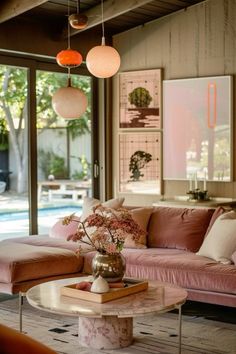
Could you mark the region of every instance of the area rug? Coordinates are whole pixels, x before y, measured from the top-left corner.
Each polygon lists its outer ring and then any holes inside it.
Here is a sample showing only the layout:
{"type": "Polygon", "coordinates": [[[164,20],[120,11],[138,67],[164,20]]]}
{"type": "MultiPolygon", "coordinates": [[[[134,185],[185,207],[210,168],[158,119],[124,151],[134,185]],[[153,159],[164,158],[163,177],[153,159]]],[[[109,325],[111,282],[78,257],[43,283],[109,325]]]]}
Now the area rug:
{"type": "MultiPolygon", "coordinates": [[[[37,310],[30,306],[25,299],[23,307],[23,330],[30,336],[44,343],[59,353],[70,354],[139,354],[178,354],[178,315],[172,312],[155,316],[147,316],[134,319],[134,343],[129,347],[123,349],[111,350],[92,350],[88,348],[81,347],[78,342],[78,332],[77,319],[73,317],[68,317],[56,315],[42,311],[37,310]]],[[[222,322],[209,320],[202,317],[195,316],[183,315],[182,336],[182,354],[236,354],[236,324],[222,322]]],[[[18,329],[18,298],[13,299],[0,302],[0,322],[13,328],[18,329]]]]}

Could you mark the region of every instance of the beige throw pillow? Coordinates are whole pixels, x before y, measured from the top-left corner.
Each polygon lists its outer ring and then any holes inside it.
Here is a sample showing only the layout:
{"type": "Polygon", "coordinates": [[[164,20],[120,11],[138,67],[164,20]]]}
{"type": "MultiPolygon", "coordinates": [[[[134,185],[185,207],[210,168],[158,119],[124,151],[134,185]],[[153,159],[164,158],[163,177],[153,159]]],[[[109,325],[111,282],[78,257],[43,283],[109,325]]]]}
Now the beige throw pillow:
{"type": "MultiPolygon", "coordinates": [[[[130,210],[129,211],[134,221],[145,231],[147,231],[147,229],[150,217],[152,213],[153,209],[152,207],[148,207],[144,208],[138,208],[130,210]]],[[[147,248],[146,243],[147,245],[147,235],[143,236],[143,234],[140,238],[138,242],[136,242],[132,239],[132,235],[130,234],[125,240],[124,247],[127,248],[147,248]]]]}
{"type": "Polygon", "coordinates": [[[93,214],[93,207],[101,203],[104,206],[109,208],[116,209],[120,208],[123,205],[125,198],[117,198],[111,199],[107,201],[102,203],[101,202],[99,199],[97,199],[89,197],[85,197],[83,200],[83,205],[82,214],[80,218],[81,221],[84,221],[89,215],[93,214]]]}
{"type": "Polygon", "coordinates": [[[236,212],[232,211],[224,214],[217,218],[213,225],[199,250],[196,254],[202,256],[208,257],[222,263],[226,264],[230,264],[232,261],[231,257],[236,250],[236,212]]]}

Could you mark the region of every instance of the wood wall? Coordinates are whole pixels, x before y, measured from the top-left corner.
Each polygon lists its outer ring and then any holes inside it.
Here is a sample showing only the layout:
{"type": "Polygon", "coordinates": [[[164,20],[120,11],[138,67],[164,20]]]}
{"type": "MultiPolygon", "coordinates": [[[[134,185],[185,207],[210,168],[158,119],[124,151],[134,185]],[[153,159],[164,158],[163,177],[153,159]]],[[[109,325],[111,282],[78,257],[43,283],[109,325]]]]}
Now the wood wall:
{"type": "MultiPolygon", "coordinates": [[[[146,69],[163,68],[163,79],[175,79],[223,75],[233,75],[234,92],[233,97],[234,106],[233,113],[233,122],[236,120],[235,106],[236,98],[235,78],[236,70],[236,0],[210,0],[193,6],[187,9],[165,17],[115,36],[112,41],[121,55],[121,65],[120,72],[146,69]]],[[[210,195],[218,197],[236,197],[236,169],[235,136],[236,124],[234,124],[234,142],[233,146],[234,172],[234,182],[209,182],[207,186],[210,195]]],[[[185,195],[189,185],[188,181],[164,181],[163,192],[164,196],[185,195]]],[[[113,130],[114,150],[117,146],[117,121],[119,113],[119,107],[118,74],[114,81],[114,89],[113,130]]],[[[145,197],[126,195],[126,204],[149,205],[160,197],[154,195],[145,197]]],[[[113,170],[114,174],[114,194],[118,195],[117,188],[117,161],[114,160],[113,170]]]]}

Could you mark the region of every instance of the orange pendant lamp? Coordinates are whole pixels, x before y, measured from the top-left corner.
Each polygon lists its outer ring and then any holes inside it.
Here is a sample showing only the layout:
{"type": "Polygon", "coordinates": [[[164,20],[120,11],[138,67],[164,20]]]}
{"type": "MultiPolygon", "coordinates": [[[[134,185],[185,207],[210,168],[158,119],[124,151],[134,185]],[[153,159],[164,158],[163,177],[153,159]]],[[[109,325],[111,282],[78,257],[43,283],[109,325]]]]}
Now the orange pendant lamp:
{"type": "Polygon", "coordinates": [[[90,73],[99,78],[107,78],[111,77],[116,74],[119,69],[121,60],[120,61],[120,56],[117,50],[111,46],[107,46],[105,43],[104,29],[103,10],[103,0],[101,0],[102,20],[102,42],[100,46],[96,46],[91,49],[88,53],[86,59],[86,64],[88,69],[90,73]]]}

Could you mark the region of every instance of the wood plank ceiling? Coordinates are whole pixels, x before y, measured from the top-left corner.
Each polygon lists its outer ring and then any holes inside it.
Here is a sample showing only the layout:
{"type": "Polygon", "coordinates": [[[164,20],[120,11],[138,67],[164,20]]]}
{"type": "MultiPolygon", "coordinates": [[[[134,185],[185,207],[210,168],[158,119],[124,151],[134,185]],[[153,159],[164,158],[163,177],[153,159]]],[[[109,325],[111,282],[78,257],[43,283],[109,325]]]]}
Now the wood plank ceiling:
{"type": "MultiPolygon", "coordinates": [[[[207,0],[157,0],[153,1],[145,0],[104,0],[104,21],[106,24],[106,33],[110,35],[116,34],[145,23],[183,9],[195,4],[206,1],[207,0]]],[[[2,0],[0,3],[0,23],[18,17],[27,21],[44,24],[52,23],[51,29],[57,31],[60,27],[63,35],[63,30],[66,26],[68,10],[68,0],[18,0],[2,0]]],[[[101,0],[80,0],[80,13],[84,13],[88,16],[89,22],[87,29],[97,26],[101,23],[101,0]]],[[[77,13],[78,0],[70,0],[69,5],[70,13],[77,13]]],[[[79,32],[72,29],[71,34],[73,35],[79,32]]]]}

